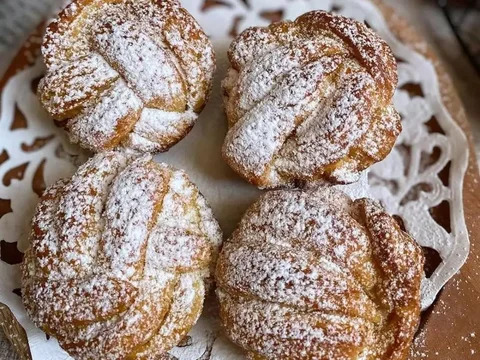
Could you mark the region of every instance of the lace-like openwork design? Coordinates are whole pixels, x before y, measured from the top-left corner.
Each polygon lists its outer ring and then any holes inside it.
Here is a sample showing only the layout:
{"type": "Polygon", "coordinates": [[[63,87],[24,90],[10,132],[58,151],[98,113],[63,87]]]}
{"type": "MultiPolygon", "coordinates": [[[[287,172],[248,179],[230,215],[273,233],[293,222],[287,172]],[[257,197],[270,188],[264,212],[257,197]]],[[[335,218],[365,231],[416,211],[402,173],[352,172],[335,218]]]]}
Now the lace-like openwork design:
{"type": "MultiPolygon", "coordinates": [[[[375,198],[381,200],[388,213],[399,215],[404,221],[406,229],[421,245],[437,250],[443,261],[430,277],[423,280],[422,307],[428,308],[446,283],[461,267],[468,255],[469,245],[463,202],[469,199],[471,188],[463,188],[469,156],[467,139],[458,124],[464,121],[464,112],[461,107],[451,106],[457,97],[445,72],[436,69],[438,59],[426,55],[430,47],[423,38],[406,38],[401,34],[412,33],[412,29],[399,21],[397,14],[382,12],[382,8],[369,1],[341,0],[236,0],[220,1],[182,0],[182,4],[198,21],[218,49],[217,54],[220,66],[228,63],[225,54],[233,36],[252,26],[267,26],[273,14],[276,20],[287,19],[294,20],[305,12],[321,9],[334,12],[367,23],[388,43],[398,60],[398,87],[394,97],[395,107],[402,116],[402,132],[394,148],[388,157],[371,168],[370,186],[375,198]],[[445,229],[431,217],[434,209],[447,203],[449,207],[450,218],[445,229]],[[425,155],[438,151],[441,156],[433,162],[425,162],[425,155]],[[411,94],[409,88],[412,84],[423,90],[423,94],[411,94]],[[438,175],[445,175],[450,181],[443,183],[438,175]],[[437,124],[432,124],[431,119],[437,119],[437,124]]],[[[20,284],[19,263],[28,244],[28,233],[33,212],[44,186],[71,175],[86,159],[65,137],[63,130],[55,126],[50,117],[39,109],[41,105],[35,95],[38,78],[44,75],[43,61],[38,56],[38,44],[42,39],[36,33],[24,46],[2,88],[2,109],[0,125],[0,165],[0,220],[1,246],[13,251],[2,251],[1,271],[8,280],[0,283],[0,301],[10,308],[26,331],[32,355],[38,357],[48,354],[55,358],[65,356],[56,341],[48,340],[27,317],[19,293],[20,284]]],[[[239,181],[225,187],[224,169],[206,165],[204,159],[220,162],[217,144],[224,142],[224,131],[213,131],[221,117],[218,112],[221,107],[221,92],[217,83],[214,87],[216,92],[203,114],[212,121],[201,121],[194,126],[198,136],[204,138],[202,145],[190,143],[188,139],[175,149],[162,155],[162,162],[181,164],[202,188],[208,198],[222,204],[215,212],[237,218],[238,214],[231,208],[242,209],[257,196],[250,187],[239,181]]],[[[180,360],[207,359],[202,354],[211,354],[210,360],[224,360],[225,356],[237,360],[244,360],[244,356],[224,338],[218,327],[216,314],[206,302],[203,314],[191,332],[192,342],[190,346],[174,348],[169,352],[180,360]]],[[[9,16],[0,25],[7,37],[21,29],[17,16],[9,16]]],[[[32,3],[24,12],[28,27],[33,26],[33,17],[40,5],[32,3]]],[[[4,12],[13,15],[13,3],[4,12]]],[[[464,344],[461,334],[457,334],[458,344],[464,344]]],[[[226,219],[227,228],[234,224],[226,219]]]]}
{"type": "Polygon", "coordinates": [[[317,192],[285,191],[269,192],[249,209],[232,237],[223,247],[216,270],[222,322],[228,336],[247,351],[251,359],[383,359],[396,360],[405,359],[418,324],[420,313],[420,286],[423,269],[423,253],[413,239],[400,229],[399,224],[372,200],[362,199],[353,202],[345,195],[337,191],[322,190],[317,192]]]}

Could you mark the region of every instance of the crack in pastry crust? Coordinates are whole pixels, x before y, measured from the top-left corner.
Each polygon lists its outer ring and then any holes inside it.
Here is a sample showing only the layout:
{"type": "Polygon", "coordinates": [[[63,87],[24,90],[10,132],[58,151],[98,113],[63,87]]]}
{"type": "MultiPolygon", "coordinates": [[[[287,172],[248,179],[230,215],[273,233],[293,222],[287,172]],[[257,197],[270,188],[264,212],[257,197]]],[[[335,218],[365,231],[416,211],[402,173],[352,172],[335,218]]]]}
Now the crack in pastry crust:
{"type": "Polygon", "coordinates": [[[192,16],[182,8],[178,1],[154,0],[75,0],[60,13],[59,18],[48,26],[44,41],[43,51],[47,72],[39,87],[40,100],[45,108],[55,120],[65,121],[71,140],[93,151],[108,150],[120,145],[143,151],[165,151],[183,138],[190,130],[206,103],[210,94],[215,64],[214,51],[208,38],[192,16]]]}
{"type": "Polygon", "coordinates": [[[225,108],[229,123],[229,129],[223,147],[223,155],[232,168],[254,184],[262,188],[272,188],[322,180],[338,183],[349,183],[355,181],[361,171],[387,156],[401,130],[400,117],[393,107],[392,98],[397,83],[396,62],[388,45],[364,25],[353,20],[319,11],[314,11],[301,16],[293,22],[287,21],[273,24],[266,28],[254,27],[246,30],[232,43],[229,53],[231,67],[223,84],[225,95],[225,108]]]}
{"type": "Polygon", "coordinates": [[[107,152],[90,159],[71,179],[59,181],[47,189],[37,208],[30,237],[31,245],[26,254],[23,266],[22,291],[25,308],[36,325],[59,340],[60,345],[74,357],[80,359],[149,359],[167,352],[187,334],[200,315],[203,305],[206,281],[210,282],[210,273],[221,242],[221,231],[206,201],[184,172],[153,162],[150,155],[134,159],[120,152],[107,152]]]}
{"type": "Polygon", "coordinates": [[[401,360],[405,360],[420,318],[420,285],[423,272],[423,255],[421,249],[377,203],[368,199],[352,201],[344,194],[336,190],[324,189],[313,191],[274,191],[266,193],[246,213],[234,234],[224,245],[217,264],[216,274],[221,320],[228,337],[247,351],[251,359],[272,359],[401,360]]]}

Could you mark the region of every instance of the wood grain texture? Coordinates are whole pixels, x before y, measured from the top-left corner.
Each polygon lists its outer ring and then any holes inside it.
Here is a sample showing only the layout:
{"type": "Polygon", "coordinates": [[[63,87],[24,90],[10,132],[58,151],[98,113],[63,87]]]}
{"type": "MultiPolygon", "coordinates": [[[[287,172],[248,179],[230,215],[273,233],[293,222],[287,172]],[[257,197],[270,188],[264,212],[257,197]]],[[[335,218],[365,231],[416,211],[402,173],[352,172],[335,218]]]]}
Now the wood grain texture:
{"type": "Polygon", "coordinates": [[[22,359],[31,359],[31,355],[30,350],[28,346],[28,341],[26,344],[26,335],[25,331],[16,320],[13,314],[8,307],[0,303],[0,327],[4,332],[18,355],[22,359]]]}
{"type": "MultiPolygon", "coordinates": [[[[410,360],[433,359],[443,360],[476,359],[480,358],[480,302],[480,196],[479,175],[470,126],[466,117],[464,109],[450,78],[436,55],[415,30],[380,0],[373,0],[382,11],[393,33],[401,40],[432,61],[439,77],[441,93],[444,103],[455,120],[466,134],[469,142],[470,151],[469,164],[464,183],[464,210],[471,243],[470,255],[466,263],[459,273],[446,285],[435,303],[424,315],[423,321],[413,346],[410,360]]],[[[0,304],[0,326],[5,332],[19,354],[20,359],[31,359],[25,332],[15,319],[8,308],[0,304]]],[[[4,87],[9,78],[29,64],[26,48],[22,48],[5,75],[0,81],[0,91],[4,87]]]]}

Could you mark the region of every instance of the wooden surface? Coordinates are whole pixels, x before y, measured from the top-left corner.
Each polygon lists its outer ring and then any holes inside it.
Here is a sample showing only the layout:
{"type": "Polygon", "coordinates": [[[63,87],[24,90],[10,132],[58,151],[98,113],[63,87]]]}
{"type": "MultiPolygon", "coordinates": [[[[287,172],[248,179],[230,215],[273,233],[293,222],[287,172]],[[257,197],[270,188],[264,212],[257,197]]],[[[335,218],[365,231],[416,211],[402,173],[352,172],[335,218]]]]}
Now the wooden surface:
{"type": "Polygon", "coordinates": [[[468,168],[465,178],[463,191],[465,216],[471,244],[470,253],[466,263],[458,274],[447,283],[434,305],[423,314],[422,323],[412,348],[411,360],[430,359],[449,360],[472,359],[480,359],[480,235],[480,196],[479,175],[472,133],[461,101],[446,70],[430,47],[424,47],[425,41],[401,18],[391,9],[379,4],[383,9],[387,22],[398,38],[432,61],[439,77],[442,99],[448,110],[467,136],[469,142],[470,152],[468,168]]]}
{"type": "Polygon", "coordinates": [[[476,149],[477,160],[480,159],[480,103],[479,99],[480,91],[480,78],[464,54],[445,17],[436,4],[437,0],[383,0],[388,4],[401,16],[408,21],[429,45],[429,46],[441,60],[449,75],[453,82],[463,104],[472,133],[476,149]]]}
{"type": "MultiPolygon", "coordinates": [[[[475,157],[474,143],[471,130],[464,109],[449,77],[431,49],[424,46],[424,42],[403,20],[398,17],[398,11],[394,13],[389,9],[381,5],[392,31],[404,42],[410,45],[432,61],[435,65],[440,79],[442,95],[445,104],[456,121],[467,135],[470,146],[470,159],[464,185],[464,209],[470,237],[471,247],[470,255],[467,262],[458,275],[448,283],[433,306],[424,315],[421,327],[412,348],[411,360],[430,359],[448,360],[471,359],[480,359],[480,222],[479,218],[480,210],[479,174],[475,157]]],[[[8,310],[0,308],[0,322],[7,323],[3,328],[14,342],[23,360],[29,358],[29,352],[25,345],[25,335],[17,325],[8,310]]],[[[21,53],[14,63],[15,67],[9,70],[6,76],[11,75],[25,64],[25,58],[21,53]]],[[[0,89],[4,85],[5,77],[0,83],[0,89]]],[[[472,81],[478,80],[473,77],[472,81]]],[[[4,357],[8,359],[13,357],[4,357]]]]}

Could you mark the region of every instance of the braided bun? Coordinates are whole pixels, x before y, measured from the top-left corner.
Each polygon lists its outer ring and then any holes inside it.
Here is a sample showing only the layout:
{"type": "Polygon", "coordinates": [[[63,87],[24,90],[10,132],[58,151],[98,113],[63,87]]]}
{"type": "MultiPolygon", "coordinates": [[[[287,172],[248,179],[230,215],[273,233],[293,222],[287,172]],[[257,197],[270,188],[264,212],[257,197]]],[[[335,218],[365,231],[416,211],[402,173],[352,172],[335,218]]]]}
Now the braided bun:
{"type": "Polygon", "coordinates": [[[229,338],[247,351],[251,359],[292,360],[298,359],[337,360],[357,359],[374,360],[405,360],[420,318],[420,284],[423,271],[423,252],[411,237],[402,231],[396,221],[374,202],[367,199],[352,201],[341,192],[330,190],[313,191],[273,191],[267,193],[247,211],[238,228],[224,246],[218,261],[216,273],[222,323],[229,338]]]}
{"type": "Polygon", "coordinates": [[[185,136],[190,130],[209,97],[215,65],[214,51],[208,38],[193,17],[175,0],[118,0],[114,1],[98,0],[74,0],[48,28],[44,40],[43,51],[47,72],[39,87],[40,100],[50,115],[64,125],[72,141],[95,152],[107,150],[121,145],[140,151],[166,151],[185,136]]]}
{"type": "Polygon", "coordinates": [[[388,45],[366,26],[353,20],[320,11],[314,11],[301,16],[293,22],[287,21],[273,24],[266,28],[256,27],[245,30],[232,44],[229,51],[231,67],[223,84],[225,92],[225,106],[230,128],[225,139],[223,150],[224,157],[232,168],[252,183],[262,188],[273,188],[281,186],[292,186],[314,181],[325,180],[335,183],[350,183],[356,181],[361,171],[387,156],[401,130],[400,118],[392,104],[392,97],[397,83],[396,62],[388,45]]]}
{"type": "Polygon", "coordinates": [[[176,345],[194,325],[202,310],[205,291],[204,279],[208,279],[221,241],[221,232],[206,201],[184,172],[153,162],[149,155],[133,160],[118,152],[107,152],[95,156],[82,166],[71,179],[59,181],[46,190],[37,208],[30,237],[31,246],[26,253],[23,268],[23,300],[28,314],[37,326],[57,339],[63,348],[76,359],[155,359],[176,345]]]}

